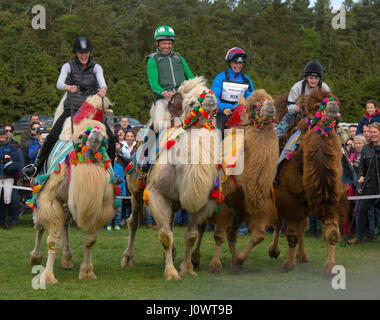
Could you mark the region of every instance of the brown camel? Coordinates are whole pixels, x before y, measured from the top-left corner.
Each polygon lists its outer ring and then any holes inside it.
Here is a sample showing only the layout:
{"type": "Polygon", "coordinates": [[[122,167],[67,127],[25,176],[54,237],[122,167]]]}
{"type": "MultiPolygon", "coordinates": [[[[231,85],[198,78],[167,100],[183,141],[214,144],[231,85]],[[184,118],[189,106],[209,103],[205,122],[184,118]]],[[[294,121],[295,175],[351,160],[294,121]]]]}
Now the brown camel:
{"type": "MultiPolygon", "coordinates": [[[[220,259],[221,248],[228,234],[228,239],[232,258],[231,265],[234,270],[241,270],[243,264],[252,248],[262,242],[265,238],[265,228],[273,225],[277,218],[276,210],[271,190],[276,172],[279,153],[278,141],[272,121],[275,115],[276,110],[274,106],[272,97],[263,89],[258,89],[245,101],[238,102],[245,105],[246,110],[250,115],[254,110],[256,122],[250,117],[245,120],[245,113],[241,112],[240,121],[236,127],[244,130],[244,169],[241,174],[229,177],[224,186],[222,193],[225,197],[225,201],[221,203],[222,210],[214,215],[210,221],[215,224],[214,238],[216,245],[214,256],[210,264],[210,272],[215,273],[221,272],[222,266],[220,259]],[[242,251],[236,253],[236,242],[238,228],[244,220],[248,228],[252,231],[252,235],[248,243],[242,251]]],[[[192,256],[193,263],[199,266],[201,235],[192,256]]],[[[227,134],[223,145],[230,144],[227,134]]],[[[200,227],[200,232],[204,231],[204,227],[200,227]]]]}
{"type": "MultiPolygon", "coordinates": [[[[128,179],[128,184],[131,188],[132,200],[132,208],[131,217],[127,220],[130,231],[129,241],[121,262],[122,266],[133,265],[133,245],[138,223],[138,216],[141,211],[144,199],[148,210],[156,222],[160,226],[159,239],[163,247],[165,256],[165,268],[164,275],[166,279],[181,279],[179,274],[173,263],[173,236],[172,225],[174,218],[174,213],[180,208],[186,209],[191,215],[191,220],[185,235],[186,250],[184,260],[180,267],[180,275],[195,275],[191,261],[191,249],[197,238],[197,225],[209,218],[215,210],[216,203],[210,197],[217,175],[217,158],[214,162],[215,153],[214,148],[220,146],[220,138],[216,131],[207,129],[207,127],[213,126],[214,118],[210,117],[216,113],[216,99],[205,85],[205,80],[199,76],[194,79],[185,81],[178,91],[182,96],[182,102],[183,112],[181,118],[184,125],[184,133],[175,140],[175,144],[162,150],[158,155],[148,174],[144,192],[136,186],[138,172],[131,175],[128,179]],[[198,124],[189,121],[189,115],[195,115],[202,106],[210,118],[204,119],[198,113],[197,120],[198,124]],[[184,152],[185,156],[178,162],[178,153],[184,152]],[[199,156],[199,161],[193,162],[193,156],[199,156]]],[[[200,112],[204,117],[205,112],[200,112]]]]}
{"type": "Polygon", "coordinates": [[[281,252],[277,242],[283,218],[288,222],[286,234],[289,247],[288,255],[280,271],[287,272],[294,270],[296,266],[294,260],[296,247],[298,243],[298,251],[296,257],[299,263],[308,262],[304,247],[304,234],[307,224],[307,218],[312,212],[323,224],[323,237],[327,244],[327,257],[324,266],[325,275],[330,275],[335,262],[335,246],[340,237],[339,228],[339,221],[342,208],[340,204],[342,199],[346,195],[342,179],[342,165],[341,161],[342,155],[340,141],[335,129],[336,124],[339,120],[339,108],[335,98],[332,94],[321,89],[314,89],[309,96],[300,98],[303,102],[304,110],[308,120],[302,119],[297,126],[301,131],[301,141],[298,147],[289,160],[285,160],[279,165],[275,188],[276,203],[279,219],[276,225],[273,243],[269,248],[269,255],[276,258],[281,252]]]}

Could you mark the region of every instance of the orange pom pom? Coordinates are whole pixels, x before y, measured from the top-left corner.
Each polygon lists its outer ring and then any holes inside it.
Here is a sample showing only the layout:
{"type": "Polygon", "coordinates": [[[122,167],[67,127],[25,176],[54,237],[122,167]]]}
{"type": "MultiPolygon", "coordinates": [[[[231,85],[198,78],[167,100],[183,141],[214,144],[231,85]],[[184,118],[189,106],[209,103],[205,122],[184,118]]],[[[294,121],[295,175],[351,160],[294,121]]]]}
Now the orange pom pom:
{"type": "Polygon", "coordinates": [[[88,147],[87,146],[83,146],[81,150],[82,154],[84,154],[88,151],[88,147]]]}

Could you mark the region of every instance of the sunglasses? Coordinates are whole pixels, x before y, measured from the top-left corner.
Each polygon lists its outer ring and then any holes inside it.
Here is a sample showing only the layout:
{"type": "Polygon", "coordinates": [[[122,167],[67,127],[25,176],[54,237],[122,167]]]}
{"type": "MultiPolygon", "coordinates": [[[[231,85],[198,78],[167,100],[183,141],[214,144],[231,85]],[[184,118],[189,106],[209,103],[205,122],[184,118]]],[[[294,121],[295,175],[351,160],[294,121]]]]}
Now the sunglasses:
{"type": "Polygon", "coordinates": [[[30,129],[33,131],[34,131],[38,129],[39,127],[35,128],[30,129]]]}
{"type": "Polygon", "coordinates": [[[4,131],[12,133],[14,131],[12,130],[5,129],[7,130],[4,131]]]}

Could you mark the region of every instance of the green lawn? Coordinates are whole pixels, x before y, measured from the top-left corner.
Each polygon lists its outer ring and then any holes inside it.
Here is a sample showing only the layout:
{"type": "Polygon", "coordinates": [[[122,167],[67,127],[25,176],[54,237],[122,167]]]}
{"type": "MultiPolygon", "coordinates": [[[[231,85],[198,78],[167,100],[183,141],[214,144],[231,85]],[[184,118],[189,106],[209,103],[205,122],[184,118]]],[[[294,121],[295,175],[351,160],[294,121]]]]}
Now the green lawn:
{"type": "MultiPolygon", "coordinates": [[[[277,260],[269,258],[267,251],[272,235],[251,252],[244,266],[244,270],[238,274],[230,269],[230,255],[226,243],[222,254],[223,272],[218,275],[208,273],[208,266],[215,246],[211,232],[206,233],[203,241],[201,266],[196,277],[187,276],[178,281],[166,281],[163,276],[164,265],[162,248],[158,240],[158,229],[149,230],[145,226],[139,229],[136,237],[135,254],[136,266],[122,268],[119,263],[127,243],[128,231],[126,227],[120,232],[107,233],[101,230],[93,250],[93,262],[97,280],[78,280],[79,267],[83,254],[82,244],[84,233],[73,226],[70,229],[70,239],[75,267],[69,271],[63,270],[59,263],[62,250],[58,253],[55,265],[55,275],[58,281],[57,285],[48,285],[46,289],[33,290],[31,283],[36,274],[32,274],[32,268],[29,264],[28,256],[34,245],[34,234],[31,213],[21,216],[20,225],[10,231],[0,230],[0,299],[145,299],[173,299],[188,300],[219,299],[223,300],[268,299],[380,299],[380,241],[375,240],[358,246],[343,247],[342,243],[337,244],[336,255],[337,264],[345,266],[346,272],[346,290],[332,290],[331,280],[324,277],[323,266],[325,255],[325,245],[323,240],[306,237],[305,246],[310,263],[298,265],[294,272],[287,274],[279,273],[287,250],[286,238],[281,237],[280,242],[282,253],[277,260]]],[[[176,227],[174,232],[177,249],[176,268],[181,263],[184,252],[184,244],[183,239],[185,228],[176,227]]],[[[43,238],[42,250],[45,264],[47,255],[46,240],[46,231],[43,238]]],[[[242,248],[248,240],[248,236],[239,237],[238,247],[242,248]]]]}

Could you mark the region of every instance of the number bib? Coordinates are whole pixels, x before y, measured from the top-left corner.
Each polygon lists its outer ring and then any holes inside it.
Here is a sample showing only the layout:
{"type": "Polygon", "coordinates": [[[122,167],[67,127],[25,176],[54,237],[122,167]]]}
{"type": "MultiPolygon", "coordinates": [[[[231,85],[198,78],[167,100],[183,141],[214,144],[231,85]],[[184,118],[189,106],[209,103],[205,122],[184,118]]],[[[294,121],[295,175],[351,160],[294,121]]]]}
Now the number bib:
{"type": "Polygon", "coordinates": [[[241,97],[243,97],[245,93],[249,86],[249,84],[223,80],[221,100],[224,102],[235,104],[241,97]]]}

